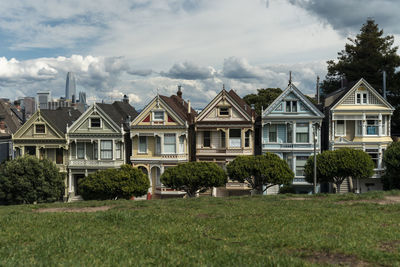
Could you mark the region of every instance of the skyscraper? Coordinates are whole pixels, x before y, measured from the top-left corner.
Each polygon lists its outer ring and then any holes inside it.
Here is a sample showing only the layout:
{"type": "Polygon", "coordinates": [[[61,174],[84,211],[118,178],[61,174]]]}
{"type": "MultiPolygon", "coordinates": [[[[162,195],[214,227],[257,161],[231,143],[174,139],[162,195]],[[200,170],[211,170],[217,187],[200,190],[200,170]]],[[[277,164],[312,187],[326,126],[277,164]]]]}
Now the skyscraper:
{"type": "Polygon", "coordinates": [[[66,85],[65,94],[65,98],[68,100],[72,100],[72,99],[73,94],[76,98],[76,86],[75,77],[73,73],[72,72],[68,72],[67,74],[66,85]]]}

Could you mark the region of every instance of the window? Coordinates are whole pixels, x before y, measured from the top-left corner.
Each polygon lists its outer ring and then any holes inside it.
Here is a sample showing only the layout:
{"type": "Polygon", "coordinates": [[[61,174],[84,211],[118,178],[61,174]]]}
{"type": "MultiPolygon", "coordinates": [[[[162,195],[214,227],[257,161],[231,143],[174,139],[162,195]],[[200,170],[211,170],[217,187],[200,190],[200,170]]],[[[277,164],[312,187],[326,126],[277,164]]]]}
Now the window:
{"type": "Polygon", "coordinates": [[[210,131],[204,131],[203,134],[203,147],[210,147],[211,140],[210,131]]]}
{"type": "Polygon", "coordinates": [[[157,155],[160,155],[161,153],[161,138],[158,136],[155,137],[156,141],[156,146],[155,150],[157,155]]]}
{"type": "Polygon", "coordinates": [[[367,135],[378,135],[378,119],[377,121],[378,116],[366,116],[367,122],[367,135]]]}
{"type": "Polygon", "coordinates": [[[293,139],[292,137],[293,135],[293,125],[291,124],[287,124],[287,143],[292,143],[293,139]]]}
{"type": "Polygon", "coordinates": [[[90,124],[91,128],[100,128],[101,126],[101,122],[100,118],[91,118],[90,120],[90,124]]]}
{"type": "Polygon", "coordinates": [[[385,149],[382,149],[382,155],[381,168],[385,168],[386,167],[384,163],[385,163],[383,159],[384,159],[385,151],[385,149]]]}
{"type": "Polygon", "coordinates": [[[249,130],[245,132],[245,147],[250,147],[250,130],[249,130]]]}
{"type": "Polygon", "coordinates": [[[43,124],[36,124],[35,127],[35,133],[40,134],[45,134],[45,125],[43,124]]]}
{"type": "Polygon", "coordinates": [[[179,149],[180,153],[184,153],[185,152],[184,145],[185,136],[184,135],[180,135],[182,136],[179,136],[179,149]]]}
{"type": "Polygon", "coordinates": [[[145,136],[139,136],[139,145],[138,152],[141,153],[147,153],[147,137],[145,136]]]}
{"type": "Polygon", "coordinates": [[[232,147],[237,147],[235,148],[241,147],[241,129],[230,129],[229,132],[229,146],[232,147]]]}
{"type": "Polygon", "coordinates": [[[307,156],[297,156],[296,159],[296,176],[304,176],[304,167],[308,158],[307,156]]]}
{"type": "Polygon", "coordinates": [[[297,101],[286,101],[286,112],[297,112],[297,101]]]}
{"type": "Polygon", "coordinates": [[[357,123],[356,127],[357,125],[357,135],[362,136],[362,122],[361,120],[357,120],[356,123],[357,123]]]}
{"type": "Polygon", "coordinates": [[[228,116],[229,114],[229,108],[227,107],[220,107],[219,110],[219,115],[222,116],[228,116]]]}
{"type": "Polygon", "coordinates": [[[58,148],[57,150],[56,148],[56,164],[63,164],[63,150],[62,148],[58,148]]]}
{"type": "Polygon", "coordinates": [[[25,147],[24,148],[24,153],[29,155],[36,156],[36,147],[34,146],[27,146],[25,147]]]}
{"type": "Polygon", "coordinates": [[[336,135],[344,136],[345,134],[345,121],[343,120],[339,120],[337,121],[336,122],[336,135]]]}
{"type": "Polygon", "coordinates": [[[283,158],[287,163],[290,169],[294,168],[292,167],[293,159],[293,155],[290,153],[283,153],[283,158]]]}
{"type": "Polygon", "coordinates": [[[86,144],[82,142],[77,142],[77,158],[80,159],[84,159],[85,149],[84,145],[86,144]]]}
{"type": "Polygon", "coordinates": [[[269,142],[277,142],[277,126],[273,124],[269,125],[269,142]]]}
{"type": "Polygon", "coordinates": [[[102,140],[101,142],[100,155],[101,159],[112,159],[112,141],[110,140],[102,140]]]}
{"type": "Polygon", "coordinates": [[[382,117],[382,135],[385,135],[386,137],[387,133],[387,128],[386,117],[384,114],[382,117]]]}
{"type": "Polygon", "coordinates": [[[366,151],[364,152],[368,153],[372,160],[373,160],[374,164],[374,168],[378,168],[378,164],[379,156],[378,149],[366,149],[366,151]]]}
{"type": "Polygon", "coordinates": [[[368,97],[367,99],[367,93],[357,93],[356,96],[356,103],[359,104],[367,104],[368,100],[367,101],[368,97]]]}
{"type": "Polygon", "coordinates": [[[121,159],[121,142],[118,142],[114,145],[116,145],[115,150],[116,156],[115,154],[116,159],[121,159]]]}
{"type": "Polygon", "coordinates": [[[94,159],[98,159],[98,144],[99,143],[95,142],[93,144],[93,151],[94,159]]]}
{"type": "Polygon", "coordinates": [[[153,121],[164,121],[164,111],[154,111],[153,114],[153,121]]]}
{"type": "Polygon", "coordinates": [[[164,134],[164,152],[167,153],[176,153],[176,139],[175,134],[164,134]]]}
{"type": "Polygon", "coordinates": [[[226,135],[225,131],[220,130],[222,131],[220,131],[221,144],[221,148],[225,148],[226,146],[226,135]]]}
{"type": "Polygon", "coordinates": [[[296,142],[299,143],[308,143],[309,141],[309,125],[306,123],[298,123],[296,126],[296,142]]]}

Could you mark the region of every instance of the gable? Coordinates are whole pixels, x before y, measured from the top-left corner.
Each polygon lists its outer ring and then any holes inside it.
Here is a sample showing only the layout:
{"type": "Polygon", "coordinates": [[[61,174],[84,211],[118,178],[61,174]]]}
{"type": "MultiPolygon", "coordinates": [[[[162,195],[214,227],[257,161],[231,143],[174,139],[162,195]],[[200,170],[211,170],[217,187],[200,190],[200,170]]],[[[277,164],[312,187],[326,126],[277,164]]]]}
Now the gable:
{"type": "Polygon", "coordinates": [[[74,122],[68,130],[68,134],[91,133],[95,134],[114,133],[121,133],[121,126],[119,126],[108,117],[106,113],[102,111],[100,107],[95,104],[93,104],[87,111],[74,122]]]}
{"type": "Polygon", "coordinates": [[[161,98],[155,97],[132,122],[130,126],[143,126],[156,125],[177,126],[185,126],[185,121],[182,120],[161,98]]]}
{"type": "Polygon", "coordinates": [[[360,79],[334,106],[332,109],[342,109],[340,108],[348,109],[352,107],[355,109],[373,108],[378,109],[382,108],[383,109],[394,109],[378,92],[363,79],[360,79]]]}
{"type": "Polygon", "coordinates": [[[290,118],[301,117],[316,117],[323,118],[324,116],[311,101],[298,90],[295,86],[291,84],[262,112],[262,117],[286,117],[290,118]]]}
{"type": "Polygon", "coordinates": [[[206,106],[197,117],[197,121],[233,121],[231,120],[238,121],[251,121],[251,119],[230,96],[223,90],[206,106]]]}
{"type": "Polygon", "coordinates": [[[40,110],[38,110],[17,132],[13,135],[13,139],[52,139],[50,140],[59,139],[65,139],[65,136],[54,128],[52,125],[48,123],[44,117],[40,115],[40,110]]]}

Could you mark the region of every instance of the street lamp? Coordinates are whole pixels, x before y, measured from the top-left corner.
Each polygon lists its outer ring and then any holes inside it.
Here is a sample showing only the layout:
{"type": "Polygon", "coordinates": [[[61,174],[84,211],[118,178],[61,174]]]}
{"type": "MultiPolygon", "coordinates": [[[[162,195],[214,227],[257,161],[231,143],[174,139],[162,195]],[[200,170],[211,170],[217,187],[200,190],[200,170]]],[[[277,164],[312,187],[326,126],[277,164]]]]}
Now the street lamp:
{"type": "Polygon", "coordinates": [[[314,152],[314,161],[313,184],[313,194],[316,194],[317,192],[317,168],[316,149],[316,145],[318,137],[318,130],[319,126],[320,126],[318,122],[314,122],[316,123],[313,123],[313,134],[314,152]]]}

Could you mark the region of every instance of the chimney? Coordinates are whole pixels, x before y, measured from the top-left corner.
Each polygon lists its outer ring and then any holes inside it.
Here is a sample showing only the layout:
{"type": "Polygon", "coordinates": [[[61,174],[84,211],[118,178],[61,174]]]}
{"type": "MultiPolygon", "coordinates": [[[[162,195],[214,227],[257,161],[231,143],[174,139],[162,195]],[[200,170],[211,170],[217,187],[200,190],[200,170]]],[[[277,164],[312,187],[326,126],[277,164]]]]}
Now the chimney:
{"type": "Polygon", "coordinates": [[[386,83],[386,72],[384,69],[383,74],[383,96],[385,100],[387,98],[386,83]]]}
{"type": "Polygon", "coordinates": [[[320,98],[319,85],[319,79],[320,79],[318,75],[317,77],[316,90],[316,95],[317,103],[319,106],[320,102],[320,98]]]}
{"type": "Polygon", "coordinates": [[[122,102],[127,103],[129,103],[129,97],[125,94],[123,97],[123,98],[122,102]]]}
{"type": "Polygon", "coordinates": [[[177,96],[182,99],[182,96],[181,85],[178,85],[178,87],[177,96]]]}
{"type": "Polygon", "coordinates": [[[188,103],[188,112],[190,115],[191,111],[191,104],[189,99],[187,103],[188,103]]]}

